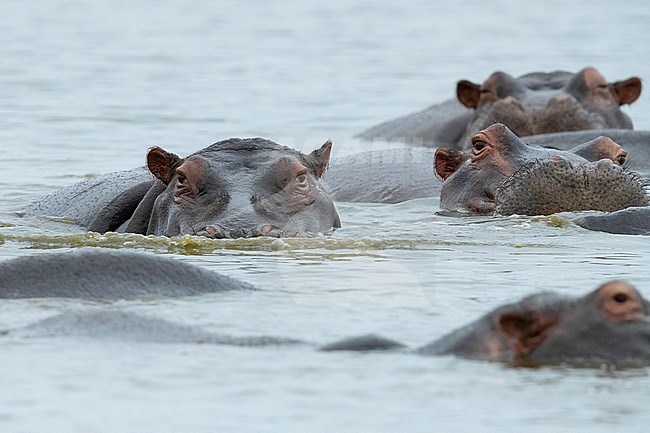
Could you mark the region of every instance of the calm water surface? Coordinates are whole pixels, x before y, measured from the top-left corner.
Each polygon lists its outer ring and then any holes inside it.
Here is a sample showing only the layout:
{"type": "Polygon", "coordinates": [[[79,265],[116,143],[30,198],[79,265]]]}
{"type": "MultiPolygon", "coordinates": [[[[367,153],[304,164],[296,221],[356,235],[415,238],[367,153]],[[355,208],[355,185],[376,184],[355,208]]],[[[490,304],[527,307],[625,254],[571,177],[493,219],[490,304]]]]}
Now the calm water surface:
{"type": "MultiPolygon", "coordinates": [[[[65,310],[100,308],[133,311],[226,334],[291,336],[319,344],[372,331],[418,347],[498,305],[542,289],[580,295],[611,278],[627,278],[650,297],[649,238],[588,232],[567,223],[565,218],[450,218],[435,215],[437,199],[418,200],[397,205],[338,204],[344,227],[330,237],[274,243],[267,239],[220,241],[79,234],[71,227],[19,219],[13,212],[42,195],[91,175],[142,165],[147,147],[157,145],[183,155],[230,136],[263,136],[308,152],[332,137],[335,157],[396,144],[358,142],[352,136],[365,128],[453,96],[457,79],[483,80],[496,69],[517,75],[536,70],[577,70],[592,64],[613,81],[631,76],[650,77],[650,2],[642,1],[624,5],[602,1],[523,3],[512,1],[431,2],[315,1],[94,2],[36,1],[2,3],[0,17],[0,223],[1,259],[89,246],[140,248],[165,254],[257,284],[260,292],[219,294],[200,298],[104,304],[66,300],[7,301],[0,304],[0,329],[20,327],[65,310]]],[[[510,431],[576,432],[647,431],[650,378],[647,369],[616,371],[563,368],[520,369],[447,357],[427,358],[406,354],[317,353],[312,347],[254,349],[200,345],[135,344],[77,339],[34,339],[1,337],[0,430],[15,432],[279,432],[510,431]]],[[[647,92],[627,110],[638,129],[650,129],[650,97],[647,92]]]]}

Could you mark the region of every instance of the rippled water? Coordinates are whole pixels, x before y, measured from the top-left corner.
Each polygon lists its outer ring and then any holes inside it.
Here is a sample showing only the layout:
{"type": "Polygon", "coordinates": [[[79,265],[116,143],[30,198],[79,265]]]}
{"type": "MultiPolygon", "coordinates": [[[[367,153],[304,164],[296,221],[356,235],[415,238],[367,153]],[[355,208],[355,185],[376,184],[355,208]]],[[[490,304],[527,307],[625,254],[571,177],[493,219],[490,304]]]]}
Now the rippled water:
{"type": "MultiPolygon", "coordinates": [[[[144,249],[175,257],[258,285],[260,292],[218,294],[197,298],[103,304],[65,300],[6,301],[0,304],[0,329],[15,328],[68,309],[106,308],[133,311],[226,334],[290,336],[321,344],[343,337],[374,332],[419,347],[500,304],[542,289],[581,295],[609,278],[627,278],[649,297],[648,238],[588,232],[570,224],[566,218],[454,218],[435,215],[437,199],[417,200],[397,205],[338,204],[344,227],[331,237],[277,241],[266,239],[218,241],[187,237],[174,239],[79,233],[72,225],[20,219],[13,212],[40,196],[88,176],[141,165],[148,146],[158,145],[183,156],[218,140],[234,136],[263,136],[308,152],[332,137],[335,156],[394,145],[358,142],[353,134],[377,123],[452,97],[457,79],[481,81],[497,69],[517,75],[536,70],[577,70],[592,64],[611,80],[650,76],[649,2],[622,5],[603,1],[523,3],[512,1],[431,2],[315,1],[96,2],[36,1],[3,3],[0,18],[0,157],[4,175],[0,180],[0,253],[3,258],[90,246],[144,249]]],[[[428,358],[405,354],[318,353],[312,347],[242,348],[199,345],[140,344],[72,339],[32,339],[1,337],[2,368],[0,375],[0,430],[33,432],[328,431],[382,432],[405,431],[648,431],[648,369],[613,371],[565,368],[521,369],[448,357],[428,358]]],[[[647,91],[628,111],[638,129],[650,129],[650,98],[647,91]]]]}

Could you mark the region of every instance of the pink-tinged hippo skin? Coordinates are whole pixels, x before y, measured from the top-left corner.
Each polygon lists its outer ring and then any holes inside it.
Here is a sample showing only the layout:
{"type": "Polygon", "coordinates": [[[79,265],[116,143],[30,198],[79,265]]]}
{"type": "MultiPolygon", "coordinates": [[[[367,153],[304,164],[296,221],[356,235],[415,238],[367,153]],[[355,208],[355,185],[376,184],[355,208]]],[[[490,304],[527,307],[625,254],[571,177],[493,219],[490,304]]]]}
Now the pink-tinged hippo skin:
{"type": "Polygon", "coordinates": [[[340,220],[332,200],[322,189],[319,181],[329,162],[332,145],[331,140],[308,155],[262,138],[234,138],[216,143],[185,158],[180,157],[159,147],[151,147],[146,155],[147,167],[109,174],[76,184],[47,196],[24,209],[27,216],[73,217],[80,226],[99,233],[112,231],[169,236],[188,234],[206,236],[212,238],[230,238],[264,236],[281,237],[313,236],[340,227],[340,220]]]}
{"type": "MultiPolygon", "coordinates": [[[[471,359],[502,362],[517,366],[535,366],[564,364],[582,367],[599,367],[604,364],[620,367],[637,367],[650,365],[650,304],[635,288],[625,281],[609,281],[585,296],[575,298],[549,292],[545,292],[528,296],[517,302],[499,307],[475,321],[415,351],[420,355],[431,356],[453,355],[471,359]]],[[[344,340],[322,347],[326,351],[345,350],[362,351],[403,349],[404,345],[389,339],[369,335],[344,340]]]]}
{"type": "Polygon", "coordinates": [[[632,129],[633,125],[629,117],[621,110],[621,106],[635,102],[641,94],[642,84],[638,76],[614,82],[608,82],[598,70],[592,67],[587,67],[576,73],[558,71],[549,73],[535,72],[515,78],[504,72],[494,72],[482,84],[460,79],[456,91],[457,99],[434,105],[422,111],[380,124],[361,133],[359,137],[366,140],[402,141],[413,145],[436,147],[444,146],[456,149],[468,149],[472,136],[494,123],[504,123],[519,137],[557,132],[596,129],[632,129]]]}
{"type": "Polygon", "coordinates": [[[529,296],[518,302],[498,308],[475,322],[454,332],[419,350],[420,353],[432,355],[451,354],[472,358],[500,361],[523,365],[558,364],[563,363],[598,366],[604,363],[625,366],[650,365],[650,305],[634,287],[623,281],[611,281],[582,297],[576,299],[552,293],[543,293],[529,296]]]}
{"type": "Polygon", "coordinates": [[[642,206],[648,204],[648,198],[644,190],[644,180],[639,174],[626,171],[623,167],[627,159],[627,151],[607,137],[601,137],[564,151],[529,145],[523,142],[503,124],[494,124],[472,137],[473,148],[470,153],[442,148],[437,149],[434,162],[435,173],[443,180],[440,196],[442,210],[489,214],[496,212],[503,214],[547,214],[565,211],[597,210],[612,211],[631,206],[642,206]]]}
{"type": "Polygon", "coordinates": [[[625,165],[628,169],[640,172],[645,175],[650,174],[650,131],[618,129],[604,129],[597,130],[566,132],[562,132],[525,137],[521,139],[529,144],[552,148],[562,150],[568,150],[577,143],[584,143],[598,138],[602,136],[607,136],[625,149],[628,153],[625,165]]]}

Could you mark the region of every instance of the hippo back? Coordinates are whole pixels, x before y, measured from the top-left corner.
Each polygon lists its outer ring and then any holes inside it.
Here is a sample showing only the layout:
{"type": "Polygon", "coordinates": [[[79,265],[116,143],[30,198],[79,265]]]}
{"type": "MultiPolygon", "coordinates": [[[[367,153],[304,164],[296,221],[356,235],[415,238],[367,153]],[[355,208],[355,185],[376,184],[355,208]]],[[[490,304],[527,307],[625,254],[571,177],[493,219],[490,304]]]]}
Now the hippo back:
{"type": "Polygon", "coordinates": [[[29,205],[25,210],[25,216],[34,216],[67,217],[75,219],[76,223],[83,227],[90,227],[100,213],[111,207],[120,210],[120,215],[114,215],[116,227],[108,227],[103,231],[114,230],[123,222],[129,218],[144,196],[154,183],[154,178],[144,166],[134,169],[106,174],[77,183],[54,192],[29,205]]]}
{"type": "Polygon", "coordinates": [[[441,182],[436,178],[433,169],[434,150],[425,148],[399,148],[365,152],[337,159],[331,162],[330,167],[324,177],[324,184],[327,191],[336,201],[353,202],[397,203],[413,199],[439,196],[441,182]]]}
{"type": "Polygon", "coordinates": [[[26,256],[0,262],[0,298],[10,299],[25,298],[69,298],[99,300],[138,299],[156,297],[175,297],[197,295],[235,289],[253,289],[250,285],[230,278],[180,261],[154,254],[119,250],[89,249],[82,249],[67,253],[44,254],[33,256],[26,256]]]}

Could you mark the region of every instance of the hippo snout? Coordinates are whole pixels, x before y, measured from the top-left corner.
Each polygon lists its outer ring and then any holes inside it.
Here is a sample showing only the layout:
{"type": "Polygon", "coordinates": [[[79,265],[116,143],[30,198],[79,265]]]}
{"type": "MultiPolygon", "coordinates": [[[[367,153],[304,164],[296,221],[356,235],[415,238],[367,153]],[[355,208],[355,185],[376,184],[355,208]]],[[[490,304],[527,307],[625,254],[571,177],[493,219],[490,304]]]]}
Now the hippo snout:
{"type": "Polygon", "coordinates": [[[576,165],[561,157],[553,157],[547,160],[531,160],[520,169],[501,183],[497,189],[496,212],[503,215],[517,214],[522,215],[547,215],[559,212],[572,211],[595,210],[611,212],[633,206],[647,206],[650,200],[645,192],[645,181],[639,174],[627,171],[608,158],[576,165]]]}
{"type": "Polygon", "coordinates": [[[208,225],[202,230],[196,232],[196,235],[203,236],[213,239],[236,238],[247,238],[264,236],[279,237],[281,231],[268,224],[263,224],[248,230],[239,228],[233,229],[229,229],[214,225],[208,225]]]}

